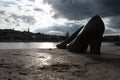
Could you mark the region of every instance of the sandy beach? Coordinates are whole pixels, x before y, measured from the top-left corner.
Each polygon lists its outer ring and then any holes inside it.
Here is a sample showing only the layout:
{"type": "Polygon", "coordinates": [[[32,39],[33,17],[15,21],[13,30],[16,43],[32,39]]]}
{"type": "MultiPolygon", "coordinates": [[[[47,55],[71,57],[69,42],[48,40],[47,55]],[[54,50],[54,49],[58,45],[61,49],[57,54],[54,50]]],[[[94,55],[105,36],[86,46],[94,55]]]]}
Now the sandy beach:
{"type": "Polygon", "coordinates": [[[111,46],[102,46],[102,50],[101,48],[102,54],[100,55],[91,55],[88,53],[89,51],[85,54],[77,53],[72,53],[66,50],[60,49],[0,49],[0,80],[119,80],[120,78],[120,47],[118,46],[115,47],[111,46]]]}

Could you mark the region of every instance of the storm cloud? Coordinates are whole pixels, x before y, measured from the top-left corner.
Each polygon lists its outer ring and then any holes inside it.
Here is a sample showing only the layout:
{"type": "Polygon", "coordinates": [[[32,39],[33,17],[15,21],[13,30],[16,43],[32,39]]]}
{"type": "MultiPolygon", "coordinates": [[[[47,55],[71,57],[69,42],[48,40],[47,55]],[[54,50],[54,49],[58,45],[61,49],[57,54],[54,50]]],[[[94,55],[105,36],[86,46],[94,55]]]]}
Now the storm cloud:
{"type": "Polygon", "coordinates": [[[56,12],[53,17],[55,18],[64,17],[71,20],[79,20],[87,18],[93,16],[93,15],[98,14],[102,16],[103,17],[119,16],[120,16],[120,4],[119,6],[120,1],[118,0],[90,0],[92,1],[88,0],[44,0],[44,2],[49,4],[52,5],[53,8],[56,12]]]}

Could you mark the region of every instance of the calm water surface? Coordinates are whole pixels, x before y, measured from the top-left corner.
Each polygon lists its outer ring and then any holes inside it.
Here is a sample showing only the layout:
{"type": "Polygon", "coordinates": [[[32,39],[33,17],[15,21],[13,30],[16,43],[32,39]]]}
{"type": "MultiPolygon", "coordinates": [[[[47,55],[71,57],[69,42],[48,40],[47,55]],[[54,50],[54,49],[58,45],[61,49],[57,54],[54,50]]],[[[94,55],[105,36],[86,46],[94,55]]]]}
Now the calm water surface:
{"type": "Polygon", "coordinates": [[[1,42],[0,45],[0,49],[30,49],[39,48],[43,49],[52,48],[56,48],[56,44],[58,43],[54,42],[3,42],[5,43],[1,42]]]}
{"type": "MultiPolygon", "coordinates": [[[[0,49],[32,49],[36,48],[45,49],[52,48],[56,48],[56,44],[59,44],[56,42],[3,42],[5,43],[1,42],[0,45],[0,49]]],[[[102,43],[102,46],[116,46],[112,43],[102,43]]]]}

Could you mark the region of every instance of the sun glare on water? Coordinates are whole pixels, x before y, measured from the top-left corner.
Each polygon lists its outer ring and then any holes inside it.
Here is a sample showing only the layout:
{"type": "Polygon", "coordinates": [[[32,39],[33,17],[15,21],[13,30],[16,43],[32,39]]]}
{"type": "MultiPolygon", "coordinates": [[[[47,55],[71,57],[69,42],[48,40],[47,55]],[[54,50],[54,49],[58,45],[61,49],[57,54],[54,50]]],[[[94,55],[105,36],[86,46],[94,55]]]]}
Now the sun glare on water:
{"type": "Polygon", "coordinates": [[[53,48],[57,48],[54,46],[57,44],[53,43],[46,42],[44,43],[43,43],[39,46],[43,49],[53,48]]]}

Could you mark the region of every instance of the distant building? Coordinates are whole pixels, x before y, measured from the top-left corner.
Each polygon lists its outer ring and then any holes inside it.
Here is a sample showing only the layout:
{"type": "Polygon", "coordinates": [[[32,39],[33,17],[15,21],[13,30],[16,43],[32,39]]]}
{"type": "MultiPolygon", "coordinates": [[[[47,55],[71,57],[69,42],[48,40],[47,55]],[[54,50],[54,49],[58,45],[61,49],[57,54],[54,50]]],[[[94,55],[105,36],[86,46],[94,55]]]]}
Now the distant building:
{"type": "Polygon", "coordinates": [[[40,33],[34,33],[30,32],[30,30],[28,27],[28,31],[20,32],[22,31],[16,31],[13,29],[7,29],[1,30],[0,28],[0,42],[11,42],[15,41],[18,42],[20,41],[25,42],[23,41],[28,42],[32,41],[30,42],[35,41],[60,41],[64,39],[66,37],[62,36],[48,35],[40,33]]]}
{"type": "Polygon", "coordinates": [[[28,32],[30,32],[29,26],[28,28],[28,32]]]}

